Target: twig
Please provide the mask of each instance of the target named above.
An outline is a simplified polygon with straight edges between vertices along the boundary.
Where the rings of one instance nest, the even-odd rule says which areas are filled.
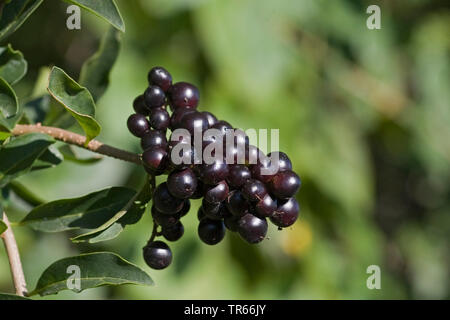
[[[140,165],[141,161],[140,155],[116,148],[100,142],[96,140],[91,140],[86,147],[85,145],[86,137],[63,129],[53,127],[43,126],[39,124],[33,125],[18,125],[12,130],[12,134],[16,136],[31,133],[41,133],[46,134],[54,138],[54,139],[86,149],[96,153],[122,160]]]
[[[12,276],[16,294],[24,297],[27,293],[26,283],[18,249],[17,245],[11,226],[7,217],[5,213],[3,213],[2,221],[6,224],[7,228],[1,236],[5,246],[9,261]]]

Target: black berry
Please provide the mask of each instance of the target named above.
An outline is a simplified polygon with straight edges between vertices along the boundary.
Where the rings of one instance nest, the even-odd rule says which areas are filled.
[[[156,85],[160,87],[164,92],[168,91],[168,90],[172,84],[172,77],[170,73],[165,69],[162,67],[154,67],[149,71],[148,75],[148,79],[149,85]]]
[[[174,214],[179,212],[183,209],[184,201],[171,195],[167,187],[166,182],[162,183],[155,189],[153,197],[153,202],[156,208],[159,211],[165,214]]]
[[[128,118],[127,122],[127,126],[130,132],[137,137],[142,137],[145,133],[149,131],[150,127],[149,123],[144,115],[140,114],[133,114]]]
[[[170,116],[168,112],[163,108],[152,108],[150,112],[149,118],[149,122],[152,128],[156,130],[162,130],[164,131],[169,127],[170,123]]]
[[[164,91],[158,86],[154,85],[150,85],[146,90],[144,93],[144,100],[147,107],[151,109],[152,108],[157,108],[162,107],[165,103],[166,97]]]
[[[176,241],[180,239],[183,236],[184,232],[184,227],[182,223],[181,222],[177,222],[175,225],[168,227],[163,227],[162,230],[162,234],[166,240],[171,241]]]
[[[301,181],[297,174],[292,171],[283,171],[276,174],[273,178],[270,183],[270,187],[271,191],[277,198],[282,199],[287,199],[295,195],[299,189],[301,184]]]
[[[189,83],[185,82],[180,82],[173,84],[170,88],[168,92],[170,103],[174,110],[178,108],[185,107],[189,107],[196,108],[198,104],[200,95],[198,89],[193,85]]]
[[[171,194],[175,197],[182,199],[188,198],[193,195],[197,187],[197,179],[195,175],[191,169],[187,168],[180,171],[175,171],[171,173],[168,177],[167,182],[167,186]]]
[[[281,228],[288,227],[295,223],[298,217],[300,208],[298,202],[294,198],[290,198],[290,199],[282,201],[274,212],[270,219],[272,223]]]
[[[205,243],[209,245],[214,245],[220,242],[224,238],[225,234],[225,228],[224,223],[220,220],[215,220],[204,218],[200,222],[198,228],[198,234],[201,240]]]
[[[143,249],[143,256],[145,261],[149,267],[158,270],[163,269],[167,267],[171,264],[172,260],[172,253],[170,249],[167,244],[161,241],[153,241],[145,246]]]
[[[249,243],[253,244],[263,241],[267,233],[268,226],[266,220],[257,217],[251,214],[247,214],[239,219],[238,224],[238,231],[241,237]]]

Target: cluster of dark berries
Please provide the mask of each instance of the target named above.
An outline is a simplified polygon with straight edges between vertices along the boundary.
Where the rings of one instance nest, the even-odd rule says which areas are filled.
[[[224,237],[227,229],[238,234],[249,243],[258,243],[266,237],[268,227],[267,218],[280,229],[290,226],[298,219],[299,205],[295,198],[301,182],[297,174],[292,171],[292,163],[285,153],[279,152],[266,155],[256,147],[249,144],[249,139],[241,129],[233,138],[232,143],[226,143],[226,154],[232,154],[232,163],[224,156],[209,164],[197,161],[206,147],[218,139],[225,140],[232,127],[228,122],[218,119],[211,113],[198,111],[199,91],[194,85],[184,82],[172,83],[172,78],[169,72],[161,67],[154,67],[148,74],[149,87],[133,101],[135,113],[128,118],[127,126],[130,132],[141,139],[143,165],[146,171],[154,176],[168,173],[167,181],[158,185],[154,191],[151,212],[155,225],[161,228],[156,234],[170,241],[176,241],[182,237],[184,228],[180,219],[190,211],[190,199],[202,199],[202,204],[198,211],[198,235],[203,242],[210,245],[218,244]],[[171,250],[164,241],[155,241],[153,236],[144,249],[144,259],[151,268],[162,269],[168,266],[172,260]],[[220,136],[202,136],[200,148],[190,139],[173,137],[174,131],[181,128],[187,130],[193,138],[196,131],[202,133],[211,128],[219,130]],[[245,151],[243,164],[237,164],[235,155],[241,145]],[[276,158],[278,170],[273,174],[263,174],[263,169],[273,165]],[[178,157],[190,161],[174,162],[174,151]],[[176,148],[180,143],[183,148]]]

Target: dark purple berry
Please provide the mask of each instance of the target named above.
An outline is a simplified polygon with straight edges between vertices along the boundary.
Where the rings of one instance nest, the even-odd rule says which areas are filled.
[[[297,174],[292,171],[283,171],[276,174],[273,178],[270,183],[270,190],[277,198],[282,199],[287,199],[294,196],[300,188],[301,181]]]
[[[256,214],[260,217],[271,217],[276,209],[277,209],[277,202],[268,194],[266,194],[265,197],[256,204],[255,207]]]
[[[237,188],[241,187],[245,182],[251,178],[251,174],[249,169],[246,166],[237,164],[239,165],[235,165],[229,166],[229,174],[227,178],[227,180],[228,184],[232,187]]]
[[[168,215],[175,214],[181,211],[184,205],[184,201],[171,195],[167,187],[167,183],[162,183],[155,189],[153,197],[153,202],[157,210],[163,213]]]
[[[162,67],[154,67],[149,71],[148,76],[148,81],[150,85],[156,85],[160,87],[164,92],[168,91],[168,90],[172,84],[172,77],[170,73],[165,69]]]
[[[226,179],[228,175],[228,165],[222,161],[218,160],[211,164],[202,164],[200,170],[201,174],[201,178],[205,184],[211,185],[215,185],[219,183],[221,181]]]
[[[254,179],[249,179],[242,187],[242,193],[243,195],[248,201],[255,202],[262,200],[267,193],[267,190],[265,186],[261,181]]]
[[[270,182],[273,177],[274,176],[270,170],[270,162],[265,160],[257,164],[251,165],[250,164],[250,169],[252,177],[253,178],[259,180],[264,183],[267,184]]]
[[[224,137],[225,137],[227,130],[232,129],[232,127],[228,122],[221,120],[220,120],[210,127],[219,130]]]
[[[197,217],[199,221],[205,218],[206,216],[206,214],[204,212],[202,207],[200,206],[197,213]]]
[[[158,270],[163,269],[169,266],[172,261],[172,253],[168,245],[161,241],[153,241],[145,246],[143,249],[143,256],[146,263],[150,268]]]
[[[222,213],[224,213],[220,211],[221,207],[221,204],[219,203],[213,203],[207,202],[203,197],[202,203],[202,207],[203,211],[208,218],[216,220],[219,220],[223,218]]]
[[[170,174],[167,179],[167,186],[170,192],[173,196],[177,198],[184,199],[188,198],[193,195],[197,187],[197,179],[195,175],[191,169],[187,168],[180,171],[175,171]]]
[[[238,224],[238,231],[241,237],[249,243],[253,244],[261,242],[265,237],[267,233],[268,226],[266,220],[257,217],[251,214],[247,214],[239,219]]]
[[[165,169],[167,165],[168,161],[167,160],[167,153],[165,149],[161,147],[155,147],[147,149],[142,153],[142,161],[145,167],[147,167],[151,172],[158,173],[162,173]]]
[[[206,187],[203,183],[202,181],[198,180],[197,182],[197,186],[196,190],[192,196],[191,195],[190,199],[198,199],[202,198]]]
[[[183,207],[179,213],[180,217],[180,218],[184,216],[190,211],[191,205],[190,201],[189,199],[185,199],[184,202]]]
[[[168,92],[170,103],[174,110],[178,108],[185,107],[189,107],[196,108],[198,104],[200,95],[198,89],[193,85],[189,83],[183,82],[174,83],[170,88]]]
[[[217,123],[218,121],[216,117],[211,113],[206,111],[202,111],[204,112],[201,112],[206,118],[208,122],[209,126],[210,127]]]
[[[151,209],[151,213],[153,218],[156,223],[162,227],[169,227],[173,226],[177,223],[178,223],[180,218],[180,214],[178,214],[168,215],[161,212],[153,205],[152,205]]]
[[[143,150],[144,150],[155,147],[160,147],[166,149],[167,147],[167,140],[165,135],[162,131],[156,130],[150,130],[142,136],[141,141],[141,146]]]
[[[142,95],[140,95],[136,97],[133,102],[133,107],[134,111],[138,114],[141,114],[145,116],[148,116],[149,112],[149,110],[146,105],[144,100],[144,96]]]
[[[148,121],[144,115],[140,114],[133,114],[131,115],[130,115],[127,121],[127,126],[130,132],[137,137],[141,137],[147,132],[150,130],[150,126]]]
[[[224,238],[225,234],[225,228],[224,223],[220,220],[214,220],[205,218],[200,221],[198,228],[198,234],[201,240],[205,243],[209,245],[214,245],[220,242]]]
[[[232,215],[224,218],[224,224],[227,229],[233,232],[237,232],[238,230],[238,222],[240,218],[235,216],[233,216]]]
[[[250,204],[243,196],[241,191],[237,190],[236,190],[232,192],[231,191],[226,201],[227,209],[228,207],[229,212],[236,216],[240,217],[244,215],[250,211]]]
[[[292,164],[289,158],[285,153],[281,152],[272,152],[267,155],[267,156],[270,160],[272,164],[277,166],[278,167],[277,172],[292,170]],[[276,162],[272,161],[272,157],[279,159]]]
[[[158,86],[154,85],[150,85],[146,90],[144,93],[144,99],[145,103],[149,109],[154,108],[158,108],[164,106],[166,97],[164,91]]]
[[[169,127],[170,123],[170,117],[168,112],[163,108],[152,108],[150,112],[149,118],[149,122],[152,128],[156,130],[165,130]]]
[[[196,131],[202,133],[206,130],[208,129],[209,125],[206,116],[199,112],[191,112],[193,113],[189,113],[185,114],[181,121],[181,127],[189,131],[189,132],[192,136],[191,140],[195,137],[193,137]]]
[[[173,130],[177,129],[181,127],[182,120],[184,117],[186,115],[190,113],[196,112],[196,109],[188,107],[183,107],[185,108],[179,108],[175,110],[174,111],[171,116],[170,129]]]
[[[274,212],[270,219],[272,223],[281,228],[288,227],[295,223],[299,215],[299,210],[300,210],[298,202],[294,198],[290,198],[290,199],[282,201]]]
[[[184,227],[182,223],[180,222],[179,222],[174,225],[169,227],[162,227],[162,234],[166,240],[171,241],[176,241],[180,239],[183,236],[184,232]]]
[[[223,201],[227,198],[229,190],[227,183],[224,181],[220,181],[216,186],[212,186],[208,187],[204,196],[205,200],[211,203],[219,203]]]

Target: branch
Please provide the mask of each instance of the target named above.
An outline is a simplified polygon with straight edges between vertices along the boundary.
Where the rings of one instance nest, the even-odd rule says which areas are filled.
[[[5,246],[9,261],[11,272],[13,279],[16,294],[21,296],[25,296],[27,292],[26,283],[23,271],[18,248],[11,226],[7,217],[4,212],[2,220],[6,225],[7,229],[0,237],[3,241]]]
[[[86,147],[85,145],[86,137],[63,129],[53,127],[43,126],[39,124],[33,125],[23,125],[17,124],[12,131],[12,134],[16,136],[31,133],[41,133],[49,135],[55,139],[70,144],[86,149],[90,151],[114,158],[141,165],[141,160],[140,155],[119,149],[100,142],[96,140],[91,140]]]

